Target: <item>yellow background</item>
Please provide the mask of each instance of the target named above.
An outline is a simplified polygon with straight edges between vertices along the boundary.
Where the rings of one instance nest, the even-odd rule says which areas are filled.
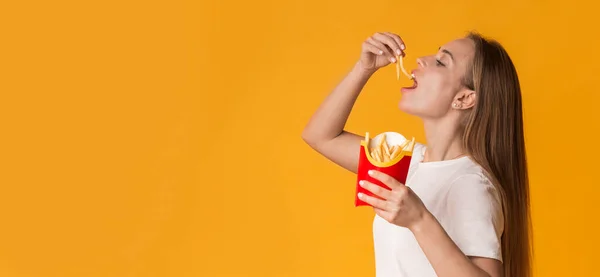
[[[0,277],[56,276],[374,276],[371,227],[373,210],[353,207],[355,176],[319,156],[301,141],[300,134],[311,113],[358,59],[361,42],[375,31],[390,31],[400,33],[408,45],[406,67],[413,68],[416,56],[435,52],[438,46],[473,29],[502,41],[514,60],[522,82],[533,207],[536,276],[591,276],[596,273],[599,247],[598,204],[600,171],[596,165],[598,157],[599,101],[596,78],[599,71],[597,6],[590,1],[264,1],[60,1],[4,1],[0,6],[1,45],[0,58]],[[422,127],[417,119],[401,113],[396,107],[400,96],[393,66],[376,73],[363,92],[348,123],[348,129],[358,133],[394,130],[423,141]]]

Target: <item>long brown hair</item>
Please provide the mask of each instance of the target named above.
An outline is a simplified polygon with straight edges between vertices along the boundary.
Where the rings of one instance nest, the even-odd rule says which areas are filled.
[[[471,68],[465,78],[465,84],[476,92],[476,103],[466,122],[464,137],[464,147],[470,155],[486,172],[491,180],[501,193],[504,217],[504,232],[502,236],[502,249],[504,276],[509,277],[531,277],[532,249],[529,191],[529,186],[523,127],[522,104],[520,84],[514,64],[504,48],[496,41],[487,39],[476,33],[471,32],[466,36],[475,43],[475,53]]]

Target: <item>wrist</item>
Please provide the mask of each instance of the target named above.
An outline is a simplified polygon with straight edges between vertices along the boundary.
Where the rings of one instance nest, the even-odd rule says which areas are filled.
[[[426,211],[411,225],[407,227],[412,233],[416,235],[424,232],[429,229],[431,229],[431,226],[437,222],[437,221],[433,215],[428,210],[424,210]]]
[[[354,72],[359,75],[363,77],[370,78],[377,70],[378,69],[370,68],[366,68],[362,65],[360,61],[358,61],[355,65],[353,69]]]

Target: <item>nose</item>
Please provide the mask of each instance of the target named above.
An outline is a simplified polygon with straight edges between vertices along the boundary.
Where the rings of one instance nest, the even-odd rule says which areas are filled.
[[[425,57],[420,57],[418,58],[417,59],[417,63],[419,67],[424,67],[426,66],[426,62],[424,58]]]

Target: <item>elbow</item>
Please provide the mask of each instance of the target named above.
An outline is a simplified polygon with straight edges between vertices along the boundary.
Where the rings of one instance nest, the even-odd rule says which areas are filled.
[[[302,133],[301,136],[302,140],[307,144],[312,147],[313,147],[315,143],[315,139],[313,135],[311,133],[307,128],[305,128]]]
[[[305,128],[302,133],[301,136],[302,140],[313,149],[317,149],[317,145],[321,143],[322,140],[316,135],[315,134],[313,130],[312,132],[309,128]]]

